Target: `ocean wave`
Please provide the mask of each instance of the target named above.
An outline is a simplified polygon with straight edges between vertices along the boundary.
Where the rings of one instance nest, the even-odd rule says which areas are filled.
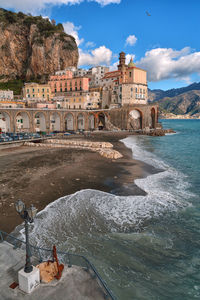
[[[141,147],[137,140],[128,138],[123,141],[127,147],[132,149],[134,158],[139,159],[162,170],[162,172],[150,175],[145,178],[135,180],[136,184],[148,194],[145,196],[117,196],[104,192],[90,189],[82,190],[70,195],[60,198],[46,206],[46,208],[38,213],[31,230],[30,237],[32,242],[40,246],[50,246],[59,242],[59,245],[66,245],[66,241],[72,246],[79,243],[80,237],[84,235],[89,238],[99,233],[104,234],[115,232],[134,232],[140,230],[149,222],[153,219],[159,218],[171,212],[175,212],[188,206],[188,200],[191,195],[187,190],[187,185],[184,179],[184,175],[177,171],[148,151]]]

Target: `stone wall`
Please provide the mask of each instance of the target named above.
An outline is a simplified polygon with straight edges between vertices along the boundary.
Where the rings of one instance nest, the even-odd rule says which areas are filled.
[[[18,132],[16,121],[20,113],[25,122],[25,117],[28,125],[27,128],[22,128],[19,130],[23,131],[36,132],[37,125],[36,121],[36,117],[39,113],[41,117],[42,115],[44,126],[42,131],[51,132],[51,125],[52,119],[56,114],[56,121],[54,120],[57,124],[57,131],[67,131],[66,124],[66,119],[69,115],[71,117],[73,126],[71,130],[85,129],[86,131],[91,130],[95,130],[99,129],[99,124],[103,122],[104,126],[103,129],[111,130],[115,130],[119,129],[124,130],[135,129],[156,128],[158,125],[158,105],[134,105],[132,106],[125,106],[119,109],[103,110],[85,110],[47,109],[8,109],[0,108],[0,114],[1,118],[5,120],[9,126],[8,127],[10,132]],[[132,110],[139,112],[140,119],[138,120],[139,128],[134,128],[133,124],[134,124],[130,113]]]

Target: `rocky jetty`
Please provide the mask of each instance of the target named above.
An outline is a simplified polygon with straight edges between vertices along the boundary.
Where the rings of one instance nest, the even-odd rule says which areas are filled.
[[[3,81],[20,78],[25,80],[46,79],[49,74],[53,74],[55,71],[64,69],[69,66],[77,66],[79,55],[77,45],[73,37],[65,33],[62,24],[53,24],[47,19],[42,18],[41,16],[35,17],[21,13],[14,13],[0,8],[0,80]]]
[[[123,157],[121,153],[113,149],[113,145],[111,143],[107,142],[92,142],[79,140],[49,139],[50,140],[45,140],[45,142],[44,143],[40,143],[26,142],[24,144],[25,146],[38,147],[60,148],[72,148],[86,150],[90,150],[96,152],[97,152],[102,156],[111,159],[118,159]]]

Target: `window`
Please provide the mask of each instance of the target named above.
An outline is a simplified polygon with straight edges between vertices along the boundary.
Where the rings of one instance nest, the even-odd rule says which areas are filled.
[[[60,89],[61,93],[62,91],[62,86]]]
[[[47,89],[47,93],[49,93],[49,89]]]
[[[77,99],[74,99],[74,103],[76,100]]]
[[[57,89],[55,89],[55,94],[57,91]]]
[[[65,86],[65,92],[67,92],[67,88]]]
[[[34,93],[33,95],[33,99],[35,97]]]
[[[42,90],[43,94],[44,92],[44,87]]]
[[[72,88],[70,86],[70,91],[72,91]]]
[[[32,92],[34,92],[34,88],[33,87]]]
[[[74,106],[74,110],[76,108],[75,104]]]
[[[133,76],[132,75],[132,72],[129,72],[129,77]]]
[[[45,97],[44,93],[43,96],[42,94],[43,98]]]
[[[75,91],[77,91],[77,87],[75,87]]]
[[[81,105],[79,105],[79,109],[81,109]]]
[[[136,87],[135,91],[137,94],[138,89]]]
[[[142,89],[140,89],[140,93],[142,93]]]

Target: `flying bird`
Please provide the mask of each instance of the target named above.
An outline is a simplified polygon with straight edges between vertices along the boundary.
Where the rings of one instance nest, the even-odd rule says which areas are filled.
[[[151,15],[147,10],[146,12],[147,16],[151,16]]]

